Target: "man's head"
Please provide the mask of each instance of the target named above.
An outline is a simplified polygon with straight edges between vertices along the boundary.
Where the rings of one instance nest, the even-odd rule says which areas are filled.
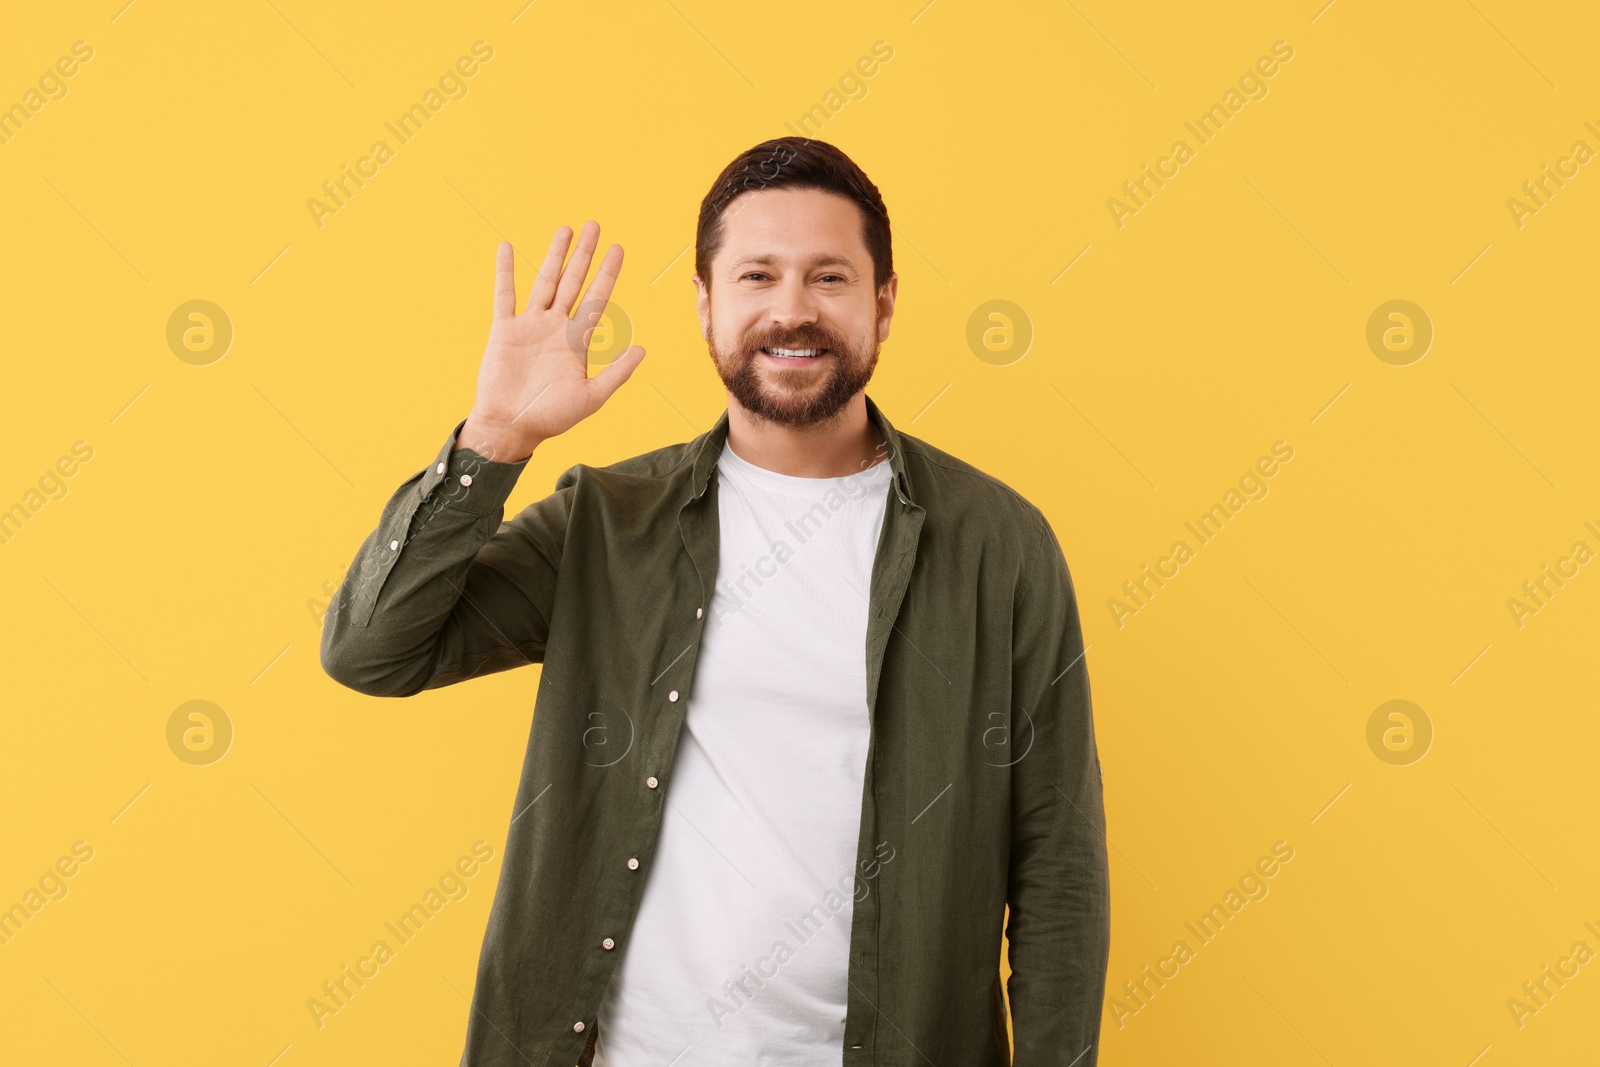
[[[845,154],[824,142],[787,136],[758,145],[729,163],[701,204],[697,234],[695,282],[702,328],[719,375],[735,401],[758,418],[799,429],[816,425],[836,416],[872,377],[881,342],[888,338],[898,280],[893,272],[889,220],[877,188]],[[773,349],[823,352],[811,358],[774,356]]]

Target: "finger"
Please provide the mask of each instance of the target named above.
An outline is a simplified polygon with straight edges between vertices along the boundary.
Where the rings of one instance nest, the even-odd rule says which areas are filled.
[[[610,299],[614,287],[619,275],[623,257],[623,251],[620,245],[613,244],[608,249],[589,287],[584,295],[581,308],[603,310]]]
[[[498,320],[510,317],[515,314],[514,254],[512,246],[509,242],[501,242],[498,248],[494,297],[494,319]]]
[[[561,275],[560,283],[550,306],[570,313],[590,266],[593,253],[598,243],[599,225],[591,220],[584,224],[571,257]]]
[[[562,224],[555,232],[545,258],[535,278],[524,312],[543,311],[550,307],[561,273],[561,269],[572,234],[571,228]]]
[[[635,344],[606,366],[597,374],[589,380],[594,409],[604,404],[623,382],[627,380],[645,357],[645,349]]]

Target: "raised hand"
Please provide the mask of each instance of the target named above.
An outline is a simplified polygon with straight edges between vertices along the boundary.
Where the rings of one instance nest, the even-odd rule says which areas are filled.
[[[634,344],[591,378],[588,374],[587,354],[591,338],[619,275],[624,252],[620,245],[610,245],[574,317],[572,312],[599,240],[599,224],[585,222],[570,260],[562,267],[573,231],[564,225],[557,229],[523,311],[517,314],[513,248],[503,241],[498,248],[492,326],[480,370],[473,409],[458,436],[457,447],[470,447],[494,461],[515,462],[528,457],[540,442],[561,434],[599,409],[645,358],[645,349]]]

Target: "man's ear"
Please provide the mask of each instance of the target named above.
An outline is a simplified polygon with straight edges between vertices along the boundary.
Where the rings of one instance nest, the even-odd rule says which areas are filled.
[[[879,343],[888,340],[897,294],[898,274],[892,273],[880,289],[877,299],[878,326],[877,330]]]
[[[711,320],[710,299],[709,288],[703,281],[699,275],[695,274],[692,279],[697,291],[696,311],[701,323],[702,339],[710,341]]]

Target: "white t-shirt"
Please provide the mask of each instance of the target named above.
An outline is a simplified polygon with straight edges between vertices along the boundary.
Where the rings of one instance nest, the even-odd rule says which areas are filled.
[[[659,834],[636,919],[599,1012],[595,1067],[836,1067],[842,1063],[850,928],[855,892],[865,891],[855,869],[869,731],[865,654],[870,581],[892,473],[887,459],[850,476],[799,478],[757,467],[724,447],[717,464],[720,549],[717,580],[667,790]]]

